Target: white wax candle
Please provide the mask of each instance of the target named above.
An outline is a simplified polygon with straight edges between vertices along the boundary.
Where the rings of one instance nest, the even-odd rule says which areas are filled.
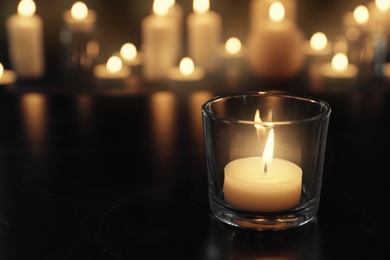
[[[232,37],[227,40],[225,44],[221,45],[220,44],[218,50],[218,54],[221,58],[232,59],[240,59],[245,57],[246,55],[246,48],[237,37]]]
[[[3,65],[0,62],[0,85],[8,85],[14,83],[17,79],[16,73],[13,71],[4,69]]]
[[[247,158],[237,159],[232,161],[227,164],[224,170],[225,174],[224,185],[224,198],[230,204],[240,209],[255,212],[276,212],[290,209],[297,206],[301,200],[302,178],[302,171],[300,167],[293,163],[282,159],[276,158],[272,158],[272,165],[266,173],[262,168],[264,161],[262,157],[249,157]]]
[[[35,3],[31,0],[22,0],[19,4],[18,9],[18,13],[11,16],[7,19],[6,24],[8,37],[8,41],[11,63],[18,76],[24,78],[39,78],[43,76],[45,72],[44,52],[43,41],[43,21],[39,16],[35,14]]]
[[[221,40],[221,34],[222,20],[219,14],[209,10],[209,0],[194,0],[194,11],[187,18],[188,46],[189,55],[195,63],[209,72],[215,70],[217,65],[216,53]]]
[[[72,6],[71,10],[66,10],[63,14],[63,19],[71,31],[76,32],[82,32],[86,33],[90,32],[94,30],[97,18],[96,12],[92,10],[88,9],[88,7],[82,2],[77,2],[72,5]]]
[[[325,34],[321,32],[317,32],[312,35],[312,36],[309,41],[304,41],[303,44],[302,49],[305,54],[309,56],[316,57],[326,57],[330,55],[332,51],[332,43],[328,41],[328,40]]]
[[[174,16],[168,14],[169,8],[164,1],[155,0],[154,5],[154,14],[145,17],[142,21],[142,35],[144,59],[144,65],[143,69],[144,79],[152,81],[166,79],[167,71],[170,68],[177,62],[178,57],[180,33],[178,21]]]
[[[356,77],[357,77],[359,71],[356,65],[352,64],[349,63],[348,60],[347,56],[343,53],[336,53],[333,58],[331,62],[322,64],[319,68],[319,74],[325,78],[332,79],[352,79]]]
[[[130,68],[126,67],[123,66],[121,59],[117,56],[113,56],[108,59],[108,60],[106,64],[100,64],[94,67],[94,73],[95,77],[99,79],[112,80],[124,79],[130,76],[131,72]]]
[[[202,79],[203,79],[205,73],[203,68],[197,67],[196,68],[191,58],[187,57],[186,57],[181,60],[179,67],[174,67],[169,70],[168,71],[168,79],[173,80],[171,81],[187,82],[191,82],[198,81]]]
[[[302,50],[302,45],[304,37],[302,32],[298,27],[294,21],[284,18],[284,6],[279,2],[275,2],[271,5],[270,12],[270,19],[264,21],[255,28],[252,28],[249,34],[247,43],[248,49],[248,57],[249,65],[255,74],[267,78],[286,78],[294,76],[302,70],[305,60],[305,56]]]
[[[141,65],[142,61],[141,55],[137,50],[137,49],[133,43],[128,42],[124,44],[123,44],[119,52],[119,54],[125,64],[131,67],[133,67]]]

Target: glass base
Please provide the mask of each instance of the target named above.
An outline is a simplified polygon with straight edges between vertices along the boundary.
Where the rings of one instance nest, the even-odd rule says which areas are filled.
[[[319,207],[319,203],[313,203],[300,209],[296,209],[286,212],[282,212],[279,214],[268,214],[254,213],[235,210],[223,205],[217,201],[210,198],[210,206],[211,210],[217,218],[223,222],[236,227],[262,231],[272,231],[289,229],[303,225],[311,221],[316,216]]]

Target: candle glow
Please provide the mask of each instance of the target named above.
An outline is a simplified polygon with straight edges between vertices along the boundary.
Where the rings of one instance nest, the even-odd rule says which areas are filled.
[[[357,23],[360,24],[364,24],[368,21],[369,17],[369,12],[366,6],[360,5],[354,9],[353,16]]]
[[[30,17],[34,15],[36,10],[36,6],[34,1],[30,0],[23,0],[19,3],[17,11],[20,16],[26,17]]]
[[[154,0],[153,5],[153,13],[156,15],[160,16],[164,16],[168,14],[170,6],[169,7],[169,2],[165,0]]]
[[[275,22],[279,22],[283,20],[285,15],[285,10],[283,4],[280,2],[277,1],[272,3],[269,9],[269,16],[271,20]]]
[[[0,62],[0,78],[2,78],[4,72],[4,68],[2,64]]]
[[[88,15],[88,9],[85,3],[81,2],[78,2],[74,3],[71,9],[71,16],[76,20],[84,20]]]
[[[321,32],[317,32],[311,37],[310,44],[311,48],[315,50],[323,50],[327,45],[327,38],[325,34]]]
[[[375,0],[375,4],[378,9],[383,12],[385,12],[389,10],[390,8],[390,0]]]
[[[115,74],[119,72],[122,68],[122,63],[121,59],[117,56],[113,56],[108,59],[106,66],[108,73],[113,74]]]
[[[337,53],[333,58],[331,64],[333,69],[337,71],[345,71],[348,66],[348,59],[346,55],[347,54],[341,53]]]
[[[120,56],[124,59],[128,61],[131,61],[135,59],[137,55],[137,50],[134,44],[130,43],[126,43],[121,47],[120,52]]]
[[[227,53],[232,54],[236,54],[240,52],[242,47],[242,45],[239,39],[235,37],[232,37],[228,39],[225,45],[225,49]]]
[[[209,0],[194,0],[193,3],[193,8],[194,12],[200,14],[208,12],[210,8],[210,4]]]
[[[186,57],[182,59],[179,66],[180,70],[181,73],[185,75],[191,75],[194,71],[194,64],[191,58],[187,57]]]

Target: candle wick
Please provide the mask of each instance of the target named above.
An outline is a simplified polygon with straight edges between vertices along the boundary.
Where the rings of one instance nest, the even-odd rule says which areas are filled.
[[[267,174],[268,170],[267,163],[265,163],[264,166],[264,173]]]

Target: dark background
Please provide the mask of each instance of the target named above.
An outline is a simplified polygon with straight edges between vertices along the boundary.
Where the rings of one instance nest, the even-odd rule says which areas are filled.
[[[150,13],[153,4],[153,0],[134,0],[130,1],[118,0],[86,0],[85,2],[89,8],[95,10],[98,16],[97,26],[98,38],[101,44],[101,59],[106,60],[111,53],[118,50],[123,43],[128,41],[132,42],[139,48],[141,44],[140,28],[142,19]],[[302,30],[307,37],[317,31],[324,31],[330,39],[336,37],[340,31],[341,17],[345,12],[353,10],[357,5],[368,3],[364,1],[355,1],[349,0],[341,1],[297,0],[297,21]],[[55,72],[60,52],[58,35],[63,24],[62,15],[65,10],[70,9],[75,1],[65,0],[60,1],[46,0],[36,0],[37,9],[36,13],[44,19],[45,49],[47,54],[48,64],[51,64],[49,69]],[[218,12],[223,18],[223,41],[232,36],[239,37],[244,43],[248,32],[250,0],[237,1],[233,0],[210,0],[211,10]],[[9,62],[7,40],[5,25],[7,17],[16,12],[18,1],[12,0],[1,0],[0,7],[0,61],[9,68]],[[177,2],[183,7],[185,16],[192,12],[192,0],[178,0]]]

